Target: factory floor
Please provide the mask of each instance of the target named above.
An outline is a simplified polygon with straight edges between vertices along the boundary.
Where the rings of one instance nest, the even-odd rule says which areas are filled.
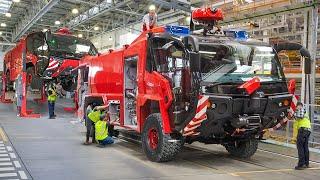
[[[129,142],[123,139],[116,139],[114,144],[104,148],[100,148],[95,145],[86,146],[82,145],[85,134],[85,127],[78,122],[73,113],[63,111],[63,107],[69,105],[63,100],[58,100],[56,107],[57,119],[48,119],[46,103],[42,104],[28,103],[29,108],[33,108],[42,114],[41,118],[35,119],[17,117],[12,104],[0,104],[0,179],[26,179],[49,180],[86,180],[90,179],[131,180],[138,179],[149,180],[153,179],[160,180],[194,180],[221,179],[225,180],[242,179],[267,179],[278,180],[289,179],[293,180],[310,179],[320,179],[320,155],[313,153],[311,156],[313,168],[301,171],[293,170],[297,162],[295,149],[282,147],[270,144],[260,143],[258,152],[249,160],[244,160],[231,157],[220,145],[205,145],[198,143],[186,145],[182,151],[175,160],[167,163],[155,163],[148,161],[143,152],[139,143]]]

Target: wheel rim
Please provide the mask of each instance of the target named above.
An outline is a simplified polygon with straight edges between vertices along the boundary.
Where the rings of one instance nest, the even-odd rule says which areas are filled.
[[[149,129],[148,133],[148,137],[149,147],[153,150],[155,150],[157,148],[158,144],[158,133],[157,129],[153,128]]]

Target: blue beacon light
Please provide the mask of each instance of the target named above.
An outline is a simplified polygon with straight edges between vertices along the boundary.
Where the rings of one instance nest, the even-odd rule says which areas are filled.
[[[166,32],[167,32],[174,35],[183,37],[189,35],[190,33],[190,29],[186,27],[180,26],[166,26],[165,28]]]

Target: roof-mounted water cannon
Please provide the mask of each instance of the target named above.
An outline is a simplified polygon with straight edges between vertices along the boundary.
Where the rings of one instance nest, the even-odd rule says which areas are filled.
[[[59,29],[55,32],[58,34],[68,35],[72,35],[71,31],[68,29],[68,28],[64,27]]]
[[[223,14],[222,10],[217,8],[211,7],[207,7],[203,8],[197,8],[192,12],[191,29],[191,30],[195,30],[194,28],[194,24],[201,25],[203,26],[203,35],[206,36],[208,32],[210,32],[214,27],[218,27],[216,28],[220,29],[217,22],[223,20]]]

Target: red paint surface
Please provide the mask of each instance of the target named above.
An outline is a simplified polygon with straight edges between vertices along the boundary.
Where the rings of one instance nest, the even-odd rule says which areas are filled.
[[[238,88],[242,89],[246,89],[245,90],[247,93],[248,94],[250,95],[256,91],[256,90],[260,88],[260,79],[257,77],[255,77],[250,80],[239,86]]]
[[[196,8],[192,13],[192,19],[198,21],[216,21],[223,20],[223,14],[221,9],[216,9],[215,13],[214,11],[213,13],[210,7],[205,7],[207,8]]]

